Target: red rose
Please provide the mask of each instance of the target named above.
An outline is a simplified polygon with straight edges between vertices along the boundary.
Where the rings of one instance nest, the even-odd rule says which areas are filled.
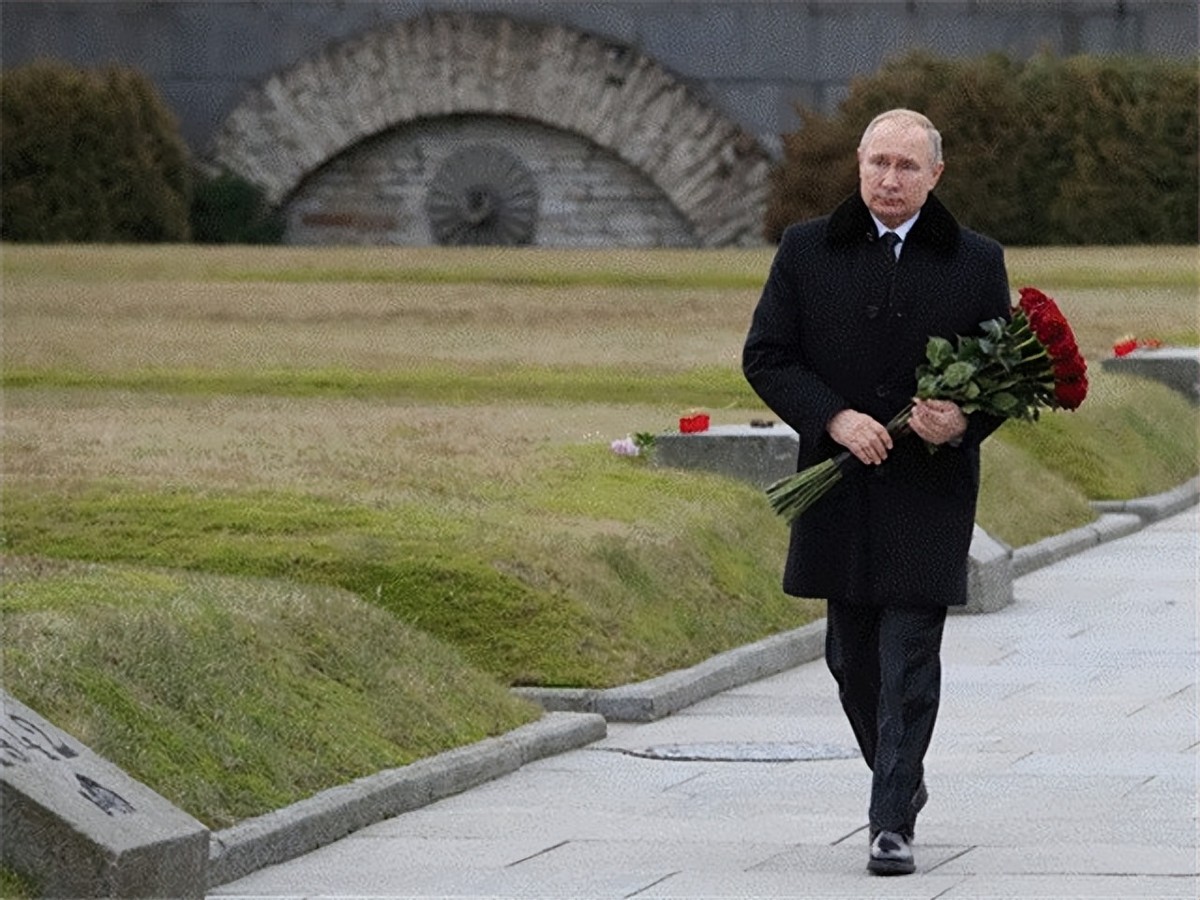
[[[1052,300],[1047,299],[1043,304],[1028,309],[1027,313],[1031,326],[1035,331],[1042,328],[1060,329],[1068,326],[1065,318]]]
[[[1053,302],[1045,294],[1036,288],[1028,287],[1024,287],[1019,290],[1020,298],[1019,307],[1025,311],[1027,315],[1031,315],[1034,310],[1038,310],[1047,303]]]
[[[1026,315],[1032,329],[1042,342],[1046,343],[1063,330],[1070,330],[1065,318],[1055,304],[1048,299],[1043,303],[1026,309]]]
[[[1056,382],[1055,389],[1055,396],[1058,403],[1063,409],[1070,410],[1077,409],[1083,402],[1087,395],[1088,385],[1086,377],[1080,377]]]
[[[1039,326],[1045,319],[1048,313],[1052,311],[1058,313],[1053,300],[1037,289],[1027,287],[1020,290],[1020,299],[1018,307],[1024,314],[1032,329],[1037,333]]]
[[[1034,332],[1038,340],[1047,350],[1051,355],[1055,355],[1052,347],[1064,348],[1067,342],[1074,343],[1069,327],[1064,320],[1049,317],[1041,319],[1035,322],[1031,322]]]
[[[1079,356],[1079,349],[1073,336],[1067,329],[1057,336],[1054,340],[1047,344],[1047,350],[1052,359],[1057,361]]]
[[[1054,360],[1053,371],[1056,382],[1067,381],[1083,377],[1086,373],[1086,363],[1081,356],[1076,354]]]
[[[1113,352],[1115,356],[1120,357],[1127,355],[1137,349],[1138,343],[1134,338],[1126,338],[1116,342],[1113,346]]]

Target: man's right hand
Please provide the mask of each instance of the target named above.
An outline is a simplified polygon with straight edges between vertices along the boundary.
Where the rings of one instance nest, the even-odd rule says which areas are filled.
[[[846,409],[834,415],[827,424],[827,431],[833,440],[846,448],[861,462],[868,465],[878,465],[884,461],[893,445],[892,438],[885,426],[869,416],[854,410]]]

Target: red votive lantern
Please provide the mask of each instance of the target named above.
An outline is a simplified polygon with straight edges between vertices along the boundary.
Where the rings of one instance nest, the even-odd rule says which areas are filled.
[[[710,417],[708,414],[701,413],[682,417],[679,419],[679,430],[683,433],[696,433],[708,430],[710,423]]]

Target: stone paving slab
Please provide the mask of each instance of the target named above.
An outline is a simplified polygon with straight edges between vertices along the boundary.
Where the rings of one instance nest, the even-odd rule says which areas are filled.
[[[1196,773],[1196,760],[1194,756],[1180,752],[1150,752],[1133,750],[1119,753],[1053,753],[1039,752],[1030,754],[1011,768],[1017,772],[1064,777],[1085,773],[1095,773],[1107,776],[1136,777],[1186,777]]]
[[[943,872],[977,875],[1018,873],[1030,875],[1049,874],[1080,874],[1126,876],[1139,875],[1182,876],[1195,875],[1195,848],[1150,846],[1137,843],[1112,844],[1090,843],[1085,846],[1054,844],[1035,847],[974,847],[944,864]]]
[[[766,900],[876,900],[935,900],[964,880],[963,876],[943,875],[923,869],[919,863],[917,875],[907,878],[871,878],[842,874],[857,865],[856,854],[849,851],[830,862],[829,866],[838,865],[839,872],[786,871],[780,872],[762,872],[758,871],[714,874],[684,871],[637,894],[637,898],[706,898],[728,898]]]
[[[331,843],[370,824],[428,804],[495,779],[532,761],[596,741],[605,734],[605,723],[598,715],[550,712],[540,720],[509,733],[395,769],[387,770],[322,792],[278,810],[242,822],[213,835],[209,850],[208,885],[227,883],[269,865],[284,862]]]
[[[1180,877],[1098,876],[1071,873],[1039,876],[1013,876],[989,875],[984,878],[968,877],[940,896],[939,900],[1010,900],[1014,898],[1041,898],[1045,900],[1128,900],[1132,898],[1150,898],[1154,900],[1195,899],[1197,884],[1195,877]]]

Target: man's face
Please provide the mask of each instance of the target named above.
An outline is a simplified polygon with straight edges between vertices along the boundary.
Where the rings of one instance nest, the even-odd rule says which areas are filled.
[[[931,144],[926,131],[918,124],[901,120],[887,120],[878,124],[868,141],[858,152],[861,197],[877,218],[890,228],[896,227],[916,214],[937,182],[944,167],[942,163],[934,163]]]

